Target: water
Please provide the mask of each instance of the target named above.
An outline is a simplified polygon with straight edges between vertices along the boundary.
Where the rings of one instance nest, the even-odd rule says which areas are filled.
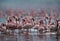
[[[60,4],[60,1],[56,0],[0,0],[0,8],[4,10],[8,9],[12,9],[10,8],[15,9],[21,9],[19,8],[24,9],[25,9],[25,10],[34,8],[38,9],[42,8],[46,8],[50,7],[51,8],[52,7],[53,8],[57,6],[60,5],[59,2]]]
[[[4,18],[0,18],[0,24],[5,22],[8,21]]]
[[[56,36],[57,37],[55,34],[50,34],[46,35],[48,34],[40,35],[32,35],[20,34],[17,33],[17,34],[12,33],[11,35],[9,34],[0,34],[0,41],[60,41],[60,37],[59,35],[57,40]]]

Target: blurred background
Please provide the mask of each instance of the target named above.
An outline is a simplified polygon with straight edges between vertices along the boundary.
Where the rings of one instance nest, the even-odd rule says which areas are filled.
[[[15,9],[24,9],[26,10],[34,8],[36,9],[45,8],[51,7],[49,8],[55,8],[60,6],[60,0],[0,0],[0,10],[12,9],[10,8]]]

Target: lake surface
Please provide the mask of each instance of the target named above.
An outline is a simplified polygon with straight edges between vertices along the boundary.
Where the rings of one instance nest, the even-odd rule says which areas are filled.
[[[6,34],[0,34],[0,41],[60,41],[60,36],[56,36],[56,34],[47,34],[35,35],[34,34],[32,35],[27,34],[29,35],[26,34],[23,34],[19,33],[21,34],[17,33],[8,34],[10,33]],[[58,38],[57,39],[57,37],[58,37]]]
[[[0,18],[0,24],[6,22],[8,20],[5,18]]]

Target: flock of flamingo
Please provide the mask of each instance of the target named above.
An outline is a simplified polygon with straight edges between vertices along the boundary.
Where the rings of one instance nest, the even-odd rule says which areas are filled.
[[[55,10],[49,10],[45,9],[38,11],[40,10],[32,10],[28,11],[24,10],[16,10],[10,9],[8,10],[4,10],[6,11],[0,10],[0,18],[4,18],[8,21],[4,21],[6,22],[0,24],[0,31],[3,32],[7,30],[16,30],[14,29],[22,30],[23,28],[23,31],[26,29],[26,33],[29,33],[29,29],[36,29],[39,33],[43,33],[49,31],[54,32],[58,31],[57,30],[58,27],[60,30],[60,21],[58,12]],[[23,33],[24,33],[25,32],[23,32]]]

